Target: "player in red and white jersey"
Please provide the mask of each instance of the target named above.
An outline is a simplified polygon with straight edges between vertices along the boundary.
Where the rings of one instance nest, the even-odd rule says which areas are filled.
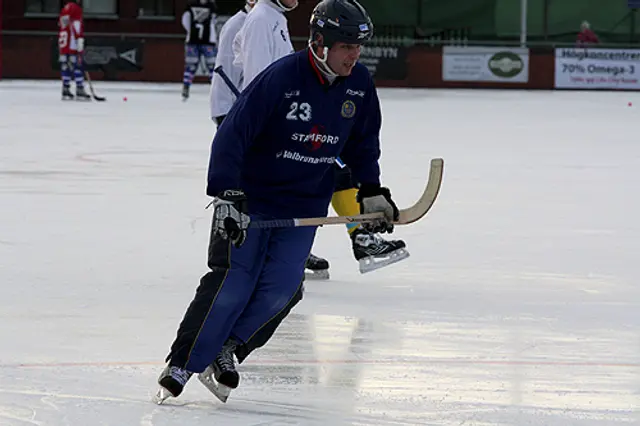
[[[73,74],[76,85],[76,98],[79,100],[90,100],[90,96],[84,91],[84,78],[82,58],[84,47],[84,36],[83,13],[80,4],[81,0],[65,0],[65,5],[61,10],[58,23],[59,29],[58,45],[59,47],[59,59],[63,84],[62,95],[62,100],[74,99],[74,95],[70,92],[70,83]]]

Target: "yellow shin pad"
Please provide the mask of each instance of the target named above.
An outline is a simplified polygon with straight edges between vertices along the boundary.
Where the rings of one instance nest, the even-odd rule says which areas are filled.
[[[356,199],[356,197],[358,190],[355,188],[339,191],[334,193],[332,199],[332,205],[337,214],[341,216],[351,216],[360,214],[360,206]],[[349,235],[361,225],[358,223],[351,223],[346,225]]]

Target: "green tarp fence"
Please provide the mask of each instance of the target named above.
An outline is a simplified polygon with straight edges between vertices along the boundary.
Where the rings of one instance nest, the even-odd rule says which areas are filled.
[[[470,40],[518,40],[520,35],[521,0],[360,0],[369,11],[377,28],[377,35],[391,37],[456,39],[462,36]],[[626,43],[640,40],[637,34],[634,11],[628,8],[626,0],[528,0],[527,38],[532,41],[574,42],[582,21],[588,21],[601,40],[606,43]]]

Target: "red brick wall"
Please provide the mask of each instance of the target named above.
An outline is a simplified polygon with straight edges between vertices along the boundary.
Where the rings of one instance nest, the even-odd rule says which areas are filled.
[[[552,89],[554,84],[554,55],[552,50],[537,52],[532,50],[530,57],[529,83],[506,83],[446,82],[442,81],[442,48],[414,47],[408,53],[408,77],[403,81],[377,81],[378,86],[409,87],[456,88],[486,87],[534,89]],[[54,36],[16,36],[10,35],[3,38],[3,72],[5,78],[58,78],[58,72],[51,69],[51,44]],[[118,73],[118,79],[129,81],[152,81],[156,82],[169,81],[181,82],[183,69],[183,44],[181,39],[160,39],[144,38],[143,70],[139,72]],[[97,72],[94,78],[98,80],[103,77]],[[299,43],[296,47],[301,48],[304,43]]]
[[[181,14],[188,0],[174,0],[174,8],[177,18],[173,21],[162,21],[137,19],[136,0],[118,0],[118,19],[102,19],[89,17],[85,18],[86,32],[129,33],[183,34],[183,30],[178,18]],[[57,31],[57,17],[35,18],[28,18],[24,17],[25,7],[25,0],[3,0],[2,5],[2,13],[0,14],[3,30],[40,31]]]
[[[118,0],[118,19],[104,19],[85,17],[85,25],[88,39],[95,33],[118,34],[144,34],[175,35],[176,38],[155,39],[144,47],[145,64],[151,64],[141,72],[131,73],[121,73],[118,77],[124,80],[169,81],[180,81],[182,76],[183,46],[181,36],[184,31],[179,21],[179,17],[188,0],[174,0],[175,19],[171,21],[138,19],[136,1],[130,0]],[[51,69],[51,44],[57,30],[57,17],[28,18],[24,16],[25,8],[25,0],[0,1],[0,27],[10,33],[3,35],[0,63],[4,78],[58,78],[58,71]],[[10,34],[16,31],[47,32],[51,35],[24,35]],[[95,77],[100,78],[99,72]]]
[[[4,36],[3,60],[4,64],[4,78],[24,78],[41,79],[58,78],[59,73],[51,68],[51,44],[54,36]],[[174,81],[178,82],[182,80],[184,47],[182,40],[178,39],[147,39],[144,44],[143,69],[139,72],[118,72],[118,79],[129,81]],[[93,77],[97,80],[103,78],[99,72]]]

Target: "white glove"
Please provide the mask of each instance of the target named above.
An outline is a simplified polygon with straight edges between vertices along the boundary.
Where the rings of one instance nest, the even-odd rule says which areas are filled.
[[[363,228],[370,232],[376,233],[393,232],[394,228],[393,222],[398,220],[399,214],[398,208],[392,199],[389,189],[385,187],[380,187],[380,185],[366,184],[362,184],[357,195],[357,200],[360,204],[361,213],[375,213],[380,212],[384,213],[384,218],[378,221],[366,223],[362,223]]]
[[[225,190],[215,197],[213,203],[214,208],[213,223],[213,231],[221,237],[230,241],[238,248],[243,244],[246,238],[250,220],[247,209],[247,198],[243,191],[239,190]]]

